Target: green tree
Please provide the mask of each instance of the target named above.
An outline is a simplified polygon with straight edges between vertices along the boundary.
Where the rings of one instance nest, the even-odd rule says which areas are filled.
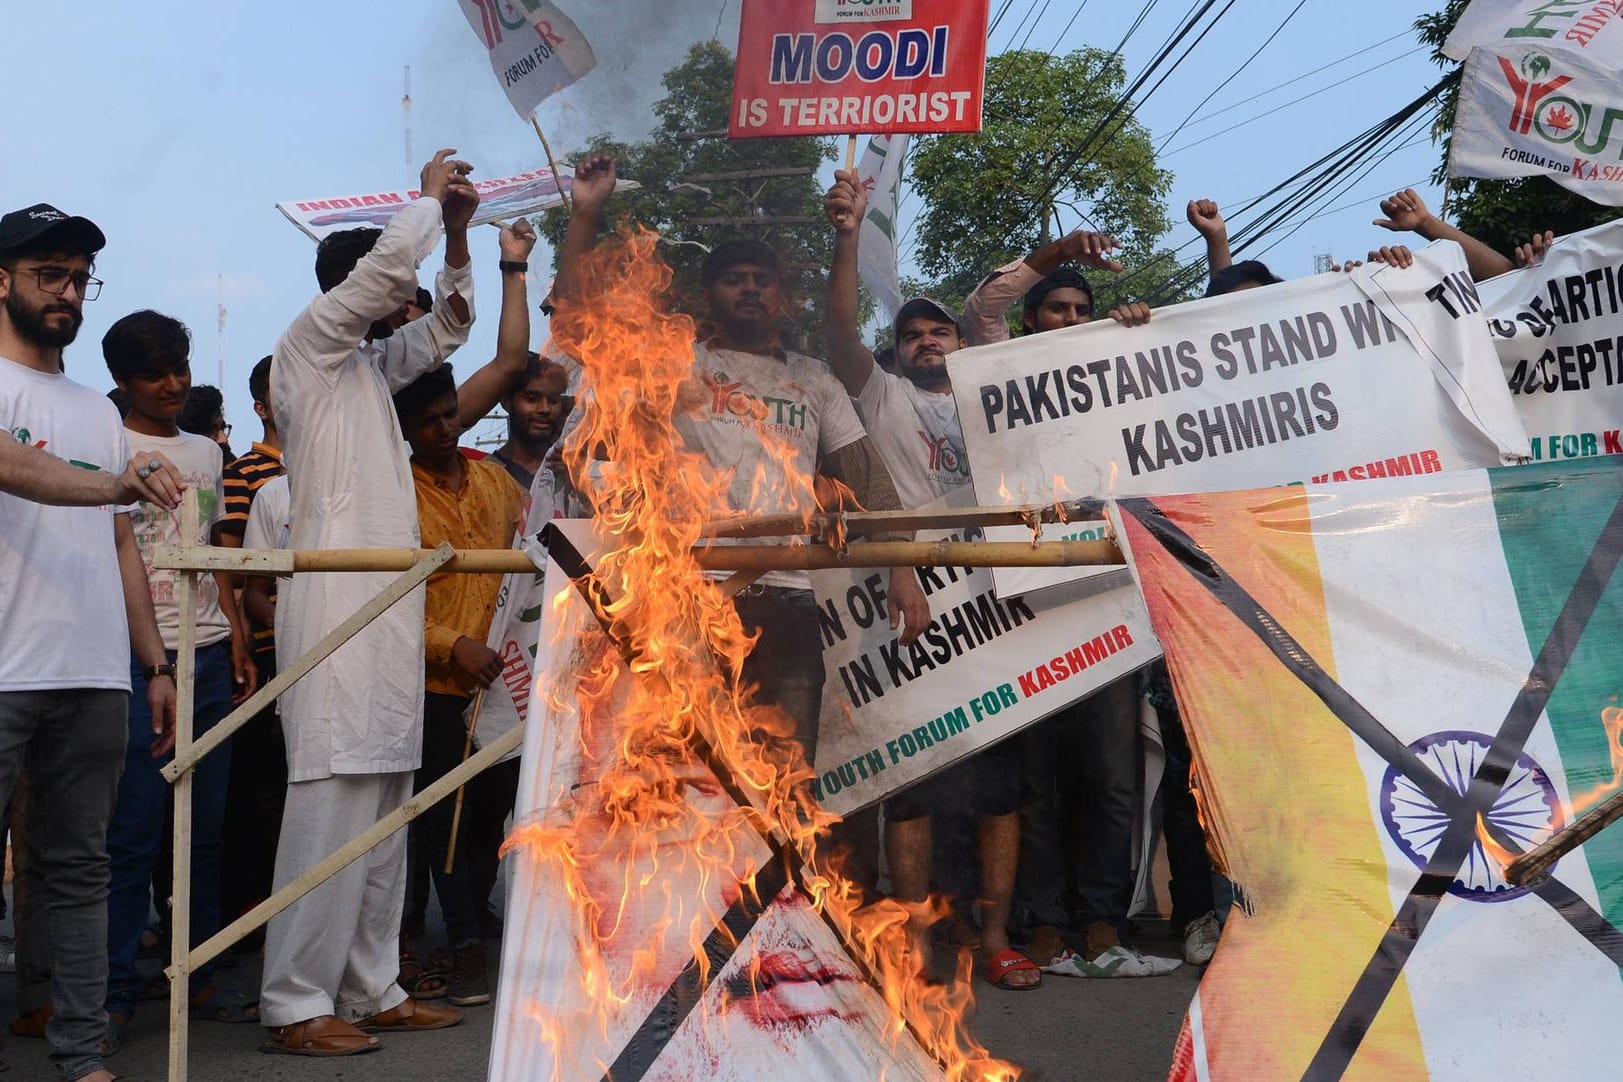
[[[986,272],[1055,239],[1053,222],[1060,212],[1122,242],[1121,260],[1137,273],[1127,290],[1117,288],[1108,273],[1093,274],[1099,311],[1132,294],[1164,304],[1186,296],[1156,296],[1157,287],[1172,278],[1178,263],[1156,244],[1170,229],[1165,203],[1173,177],[1157,166],[1150,134],[1135,119],[1118,117],[1104,130],[1110,135],[1077,154],[1120,98],[1126,79],[1121,56],[1089,47],[1058,58],[1034,49],[1007,52],[989,59],[982,133],[929,136],[917,141],[910,165],[912,183],[925,205],[917,223],[919,267],[936,279],[941,300],[960,301]]]
[[[1432,175],[1435,183],[1448,185],[1448,208],[1457,226],[1507,256],[1533,233],[1551,229],[1559,236],[1623,217],[1623,208],[1603,207],[1540,176],[1500,180],[1448,177],[1447,162],[1458,102],[1459,84],[1457,78],[1444,91],[1434,132],[1441,144],[1442,158]],[[1446,69],[1457,63],[1443,54],[1441,48],[1467,5],[1467,0],[1447,0],[1441,11],[1420,17],[1414,25],[1420,42],[1430,47],[1433,61]]]
[[[807,138],[731,140],[725,137],[731,108],[734,64],[731,52],[710,40],[693,46],[685,60],[662,78],[667,94],[654,108],[659,123],[649,140],[625,144],[604,133],[593,137],[577,161],[592,153],[612,153],[619,159],[619,175],[642,187],[616,194],[606,219],[653,229],[664,237],[663,254],[676,272],[671,301],[678,308],[700,317],[704,311],[697,279],[706,250],[734,235],[761,239],[776,247],[783,265],[800,343],[815,353],[821,342],[822,277],[832,251],[832,233],[822,213],[822,190],[815,173],[834,152],[829,141]],[[559,209],[545,216],[539,227],[558,249],[568,217]]]

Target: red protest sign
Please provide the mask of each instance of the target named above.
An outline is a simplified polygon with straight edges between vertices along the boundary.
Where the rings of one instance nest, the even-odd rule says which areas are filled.
[[[986,59],[986,34],[989,0],[744,0],[729,134],[734,138],[799,135],[970,132],[980,130]]]

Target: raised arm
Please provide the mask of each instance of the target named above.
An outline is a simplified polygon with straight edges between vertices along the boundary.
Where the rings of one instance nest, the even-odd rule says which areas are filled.
[[[962,326],[966,340],[973,346],[1006,340],[1009,336],[1006,318],[1007,311],[1044,277],[1069,260],[1088,268],[1120,272],[1124,266],[1108,254],[1120,245],[1108,235],[1085,231],[1075,231],[1034,251],[1022,259],[995,270],[980,282],[965,301]]]
[[[835,183],[825,196],[825,209],[835,230],[833,259],[829,277],[825,329],[829,364],[851,397],[859,396],[871,378],[876,366],[871,353],[861,339],[858,324],[858,250],[861,222],[867,208],[867,193],[857,173],[840,170],[835,173]]]
[[[901,509],[901,503],[890,474],[870,437],[865,437],[824,455],[821,464],[822,471],[846,485],[855,495],[863,509],[871,511]],[[900,641],[908,646],[919,637],[931,621],[929,606],[913,568],[908,566],[892,568],[886,602],[892,630],[901,630]],[[894,535],[873,535],[873,540],[911,540],[907,534]]]
[[[463,381],[458,390],[459,420],[464,430],[472,427],[485,417],[524,377],[529,353],[530,326],[526,270],[502,269],[502,297],[495,357]],[[538,238],[529,220],[521,218],[510,226],[502,226],[500,241],[501,261],[505,264],[526,264]]]
[[[436,276],[434,309],[424,317],[405,324],[383,343],[382,371],[392,391],[399,390],[423,374],[439,366],[466,341],[473,321],[473,284],[467,240],[468,225],[479,203],[478,193],[466,176],[469,167],[460,162],[447,182],[443,215],[446,245],[444,269]]]
[[[177,470],[158,452],[144,452],[130,461],[119,474],[80,468],[44,451],[0,434],[0,491],[39,503],[60,506],[126,505],[143,500],[171,509],[177,507],[184,484]]]
[[[423,254],[430,250],[443,218],[443,203],[452,188],[452,177],[471,167],[450,157],[454,150],[440,150],[421,172],[421,197],[394,215],[371,250],[356,265],[344,281],[315,298],[284,332],[276,353],[324,369],[337,370],[374,323],[394,313],[414,296],[417,286],[416,267]],[[448,239],[448,258],[453,253]],[[467,261],[463,243],[463,265]]]
[[[1384,218],[1374,219],[1374,224],[1393,231],[1413,231],[1428,240],[1450,239],[1459,243],[1464,250],[1469,270],[1474,280],[1481,281],[1509,272],[1514,266],[1509,259],[1458,228],[1448,224],[1431,213],[1422,199],[1413,189],[1406,189],[1379,203]]]
[[[604,208],[615,189],[617,178],[617,162],[611,155],[593,155],[577,166],[571,186],[572,199],[570,219],[559,258],[559,270],[552,293],[557,300],[577,296],[589,285],[581,280],[581,265],[584,258],[595,246],[602,225]]]
[[[1186,216],[1189,222],[1205,240],[1209,274],[1226,268],[1233,263],[1225,221],[1216,202],[1208,198],[1189,201],[1186,210]]]

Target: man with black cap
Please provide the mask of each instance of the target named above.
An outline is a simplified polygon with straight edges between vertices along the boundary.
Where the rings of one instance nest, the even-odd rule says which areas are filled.
[[[893,322],[898,376],[882,371],[859,336],[857,240],[867,205],[866,189],[855,172],[837,171],[824,205],[836,232],[828,289],[827,332],[831,367],[854,401],[859,416],[880,449],[906,507],[916,508],[963,490],[971,479],[962,430],[945,362],[948,355],[966,345],[957,318],[943,304],[927,298],[911,298],[900,307]],[[983,975],[995,988],[1028,989],[1040,984],[1041,974],[1031,960],[1010,946],[1007,931],[1019,857],[1021,776],[1017,744],[1006,740],[973,755],[886,801],[885,848],[894,896],[905,902],[923,902],[931,884],[932,819],[954,812],[974,819],[980,878]],[[926,929],[913,929],[921,939]]]
[[[0,741],[0,793],[10,794],[26,754],[33,790],[31,815],[49,826],[49,844],[38,847],[51,921],[54,1011],[46,1030],[52,1062],[63,1079],[111,1082],[99,1051],[106,1031],[108,857],[105,842],[126,747],[131,653],[145,666],[156,757],[166,754],[173,742],[176,691],[129,516],[113,506],[54,507],[0,494],[6,543],[0,553]],[[66,378],[61,357],[83,323],[82,303],[98,296],[102,283],[90,273],[106,238],[91,221],[40,204],[0,217],[0,432],[87,471],[120,471],[129,457],[119,413],[104,396]],[[167,467],[152,455],[136,466],[149,477]]]

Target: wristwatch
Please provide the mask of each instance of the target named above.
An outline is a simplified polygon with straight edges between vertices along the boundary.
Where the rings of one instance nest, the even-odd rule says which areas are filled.
[[[145,679],[149,681],[157,677],[166,676],[172,679],[175,677],[176,670],[173,664],[164,663],[147,667],[143,674]]]
[[[503,272],[516,272],[523,273],[528,271],[529,267],[527,261],[500,260],[499,265],[499,269]]]

